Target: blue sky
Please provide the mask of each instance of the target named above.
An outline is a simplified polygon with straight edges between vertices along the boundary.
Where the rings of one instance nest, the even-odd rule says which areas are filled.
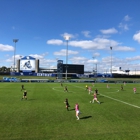
[[[58,59],[63,60],[66,64],[66,42],[64,37],[69,35],[70,39],[68,42],[68,64],[85,64],[85,71],[92,71],[95,67],[96,63],[97,64],[99,72],[108,70],[111,66],[111,53],[112,55],[112,67],[122,67],[123,70],[129,69],[132,70],[140,70],[140,15],[139,17],[140,10],[139,6],[140,2],[139,0],[0,0],[0,20],[0,66],[5,66],[9,67],[13,66],[14,60],[14,49],[15,45],[12,39],[20,39],[16,44],[16,53],[15,58],[19,60],[21,56],[31,56],[40,59],[40,67],[47,68],[56,68],[56,63]],[[110,46],[112,46],[112,51],[110,50]]]

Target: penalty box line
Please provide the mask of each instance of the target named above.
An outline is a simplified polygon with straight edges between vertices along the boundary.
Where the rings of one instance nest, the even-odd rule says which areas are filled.
[[[103,94],[99,94],[107,98],[114,100],[118,102],[120,102],[124,104],[126,104],[133,107],[138,108],[140,108],[140,107],[126,102],[120,100],[107,96]],[[83,88],[78,86],[74,86],[82,89],[85,89]]]

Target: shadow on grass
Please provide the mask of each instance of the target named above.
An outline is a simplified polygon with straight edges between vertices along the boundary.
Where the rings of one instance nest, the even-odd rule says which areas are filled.
[[[75,110],[74,107],[73,109],[69,109],[69,111],[71,111]]]
[[[92,117],[93,116],[87,116],[80,118],[81,119],[88,119]]]
[[[31,101],[35,100],[37,99],[28,99],[26,100]]]

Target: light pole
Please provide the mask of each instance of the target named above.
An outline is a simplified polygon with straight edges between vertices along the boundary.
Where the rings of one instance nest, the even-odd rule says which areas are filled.
[[[98,76],[97,71],[97,62],[96,65],[96,78]]]
[[[95,65],[95,71],[94,68],[92,69],[94,70],[95,78],[97,75],[97,60],[94,58],[96,57],[91,57],[96,61]]]
[[[13,39],[14,44],[15,42],[14,54],[14,72],[15,70],[15,60],[16,48],[16,44],[18,41],[18,39]]]
[[[111,55],[111,77],[112,75],[112,47],[110,45]]]
[[[69,36],[66,36],[64,37],[66,41],[66,69],[65,78],[67,81],[67,73],[68,65],[67,67],[68,61],[68,42],[70,38]]]

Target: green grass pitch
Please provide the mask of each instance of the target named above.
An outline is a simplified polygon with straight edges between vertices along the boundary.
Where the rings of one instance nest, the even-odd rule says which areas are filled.
[[[121,84],[109,84],[110,88],[108,90],[105,83],[95,83],[95,86],[93,88],[91,83],[64,83],[63,85],[68,87],[69,92],[64,92],[63,87],[60,86],[60,83],[0,83],[0,140],[94,140],[136,140],[140,139],[140,84],[126,84],[124,87],[124,91],[120,91]],[[89,95],[87,90],[85,92],[85,85],[91,86],[93,91],[94,91],[96,87],[99,91],[98,99],[101,103],[100,105],[95,101],[92,105],[90,102],[93,96]],[[76,119],[74,107],[76,103],[79,103],[80,110],[81,112],[80,117],[80,121]],[[28,99],[26,100],[21,100],[23,93],[21,90],[21,85],[23,84],[28,93],[27,95]],[[70,105],[69,111],[66,110],[64,102],[67,97]],[[133,87],[137,88],[136,94],[133,93]]]

